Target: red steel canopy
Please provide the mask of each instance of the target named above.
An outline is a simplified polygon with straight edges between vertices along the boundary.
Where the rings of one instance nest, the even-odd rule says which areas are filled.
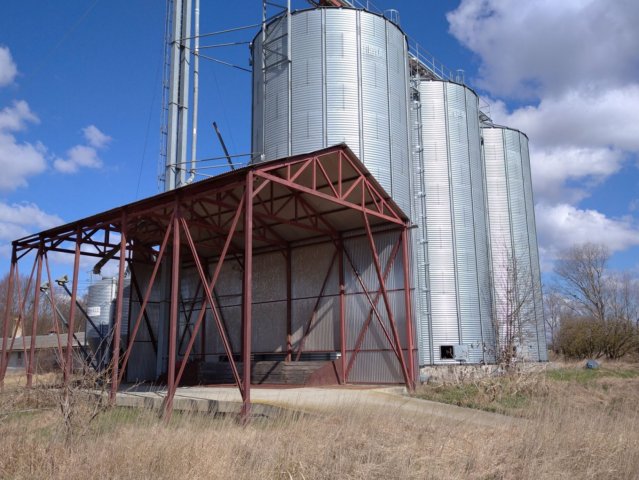
[[[70,380],[72,364],[72,333],[78,316],[76,304],[80,256],[119,261],[118,291],[116,299],[111,370],[111,400],[114,400],[142,321],[148,321],[146,308],[163,260],[171,269],[168,353],[170,359],[176,359],[179,284],[181,268],[187,264],[196,269],[204,296],[204,304],[193,326],[194,330],[183,358],[188,358],[207,311],[212,314],[243,400],[243,414],[250,414],[253,254],[265,251],[281,251],[285,255],[291,245],[306,242],[333,243],[340,266],[340,285],[341,381],[345,383],[367,330],[375,323],[387,340],[408,388],[413,389],[416,375],[410,283],[408,218],[347,146],[342,144],[315,152],[253,165],[48,230],[14,241],[7,298],[26,298],[26,292],[20,292],[18,264],[28,253],[35,253],[28,289],[36,275],[31,339],[36,336],[43,269],[51,283],[48,252],[61,252],[75,255],[66,350],[63,365],[65,383]],[[240,263],[243,272],[241,373],[238,368],[213,292],[223,264],[229,257]],[[347,362],[344,296],[344,263],[350,264],[370,307],[369,315],[361,320],[356,345],[348,351],[351,358]],[[128,345],[119,346],[123,315],[123,286],[126,267],[133,268],[138,262],[151,266],[152,273],[147,285],[134,284],[141,307],[136,319],[131,318]],[[357,230],[367,237],[376,278],[376,289],[368,288],[343,246],[343,235]],[[12,306],[8,301],[4,315],[0,382],[3,382],[16,331],[24,317],[24,301],[18,300],[18,317],[11,319]],[[386,284],[390,264],[394,262],[401,247],[404,299],[401,313],[391,302]],[[186,362],[169,361],[164,412],[169,417],[175,391],[181,380]],[[399,239],[386,265],[382,265],[374,239],[378,231],[399,231]],[[403,334],[407,344],[402,345],[395,318],[399,312],[404,316],[407,331]],[[31,387],[34,370],[33,347],[26,362],[27,385]],[[287,359],[291,360],[290,321],[288,317],[289,338]],[[214,259],[210,270],[203,259]],[[54,303],[55,299],[50,288],[47,294]]]

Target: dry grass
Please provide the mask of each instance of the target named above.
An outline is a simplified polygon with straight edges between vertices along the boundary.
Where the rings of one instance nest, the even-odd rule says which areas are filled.
[[[590,378],[582,378],[581,369],[567,367],[563,375],[541,372],[528,377],[502,380],[526,398],[525,402],[508,408],[527,418],[515,427],[493,428],[472,426],[453,420],[382,410],[357,408],[328,415],[255,422],[244,428],[231,419],[175,414],[171,425],[165,425],[150,411],[115,409],[101,413],[84,429],[73,427],[70,435],[60,412],[59,398],[52,389],[41,388],[30,392],[9,388],[0,398],[0,478],[211,478],[265,479],[434,478],[509,479],[639,477],[639,377],[627,371],[639,373],[634,366],[613,366]],[[75,406],[79,418],[90,415],[90,405],[83,410],[79,400]]]

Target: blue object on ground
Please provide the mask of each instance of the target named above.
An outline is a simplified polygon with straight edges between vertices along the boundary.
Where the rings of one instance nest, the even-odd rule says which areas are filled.
[[[589,359],[591,360],[587,360],[585,367],[587,369],[598,369],[600,365],[599,364],[596,360]]]

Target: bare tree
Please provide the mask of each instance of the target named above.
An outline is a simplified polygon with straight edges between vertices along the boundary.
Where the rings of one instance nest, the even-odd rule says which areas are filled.
[[[526,348],[532,345],[537,345],[537,321],[535,307],[535,290],[541,287],[532,274],[529,263],[522,259],[517,258],[509,248],[503,248],[501,254],[501,258],[494,262],[493,287],[493,326],[495,333],[495,356],[498,363],[507,366],[518,360],[522,360],[528,357]]]
[[[583,314],[587,313],[600,322],[604,322],[606,318],[606,298],[607,292],[605,274],[610,255],[609,250],[604,245],[591,243],[571,248],[563,252],[555,267],[555,272],[561,279],[558,287],[561,292],[577,304]]]
[[[608,249],[603,245],[589,243],[581,246],[576,246],[565,251],[557,263],[555,271],[560,280],[559,287],[561,292],[573,305],[576,319],[582,318],[585,329],[586,321],[595,323],[596,329],[592,326],[587,330],[601,336],[601,339],[590,339],[601,347],[597,350],[611,359],[621,358],[639,345],[639,336],[637,330],[637,318],[639,314],[639,292],[638,281],[627,273],[611,272],[607,269],[610,256]],[[578,323],[570,326],[575,332]]]
[[[546,331],[550,342],[550,346],[554,353],[559,353],[559,348],[558,337],[561,324],[563,319],[567,317],[570,313],[571,309],[567,302],[567,299],[554,287],[550,287],[545,290],[544,299],[544,319],[546,327]]]

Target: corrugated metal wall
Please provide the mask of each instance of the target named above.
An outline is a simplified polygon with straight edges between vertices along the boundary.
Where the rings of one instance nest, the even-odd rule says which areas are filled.
[[[547,354],[541,295],[541,287],[529,158],[527,137],[519,131],[501,127],[482,128],[483,146],[486,167],[487,199],[492,261],[494,314],[499,326],[503,345],[507,318],[520,305],[521,312],[515,324],[522,332],[514,334],[522,339],[518,348],[519,354],[532,361],[547,361]]]
[[[290,84],[288,80],[288,63],[276,63],[287,56],[287,26],[286,16],[271,22],[268,27],[267,48],[262,48],[262,33],[258,34],[253,43],[253,105],[252,150],[255,154],[253,161],[269,160],[295,154],[305,153],[345,142],[408,215],[411,210],[411,188],[408,115],[408,67],[406,38],[399,28],[381,16],[365,11],[350,9],[316,9],[296,12],[291,15]],[[262,71],[263,59],[266,69]]]
[[[416,259],[421,310],[420,363],[456,363],[455,360],[441,359],[440,346],[462,344],[469,346],[469,362],[489,361],[493,338],[490,326],[490,277],[484,199],[484,186],[480,143],[477,96],[465,86],[449,82],[416,80],[412,111],[415,135],[414,168],[418,181],[415,210],[418,214],[417,222],[420,229],[418,251]]]
[[[293,352],[297,352],[305,332],[303,352],[328,353],[336,354],[341,351],[339,313],[339,263],[332,243],[293,247],[291,251],[291,268],[292,288],[291,315]],[[253,269],[253,318],[252,349],[254,354],[285,353],[287,348],[286,257],[280,252],[255,254]],[[370,304],[353,268],[357,271],[372,299],[379,286],[368,239],[362,235],[344,239],[344,261],[346,328],[346,350],[355,349],[357,337],[371,310]],[[367,331],[349,377],[351,383],[404,383],[401,370],[378,320],[374,319]],[[243,274],[240,265],[230,256],[222,268],[215,292],[220,306],[219,311],[235,354],[241,353],[241,310]],[[191,301],[196,300],[190,322],[194,323],[202,306],[202,290],[197,290],[199,278],[193,268],[185,268],[180,273],[181,306],[178,324],[178,342],[183,338],[178,358],[183,355],[192,331],[187,325],[187,312],[191,310]],[[142,323],[128,367],[128,381],[154,380],[165,371],[166,357],[161,363],[163,367],[156,372],[156,359],[146,326]],[[403,281],[402,252],[395,256],[386,281],[391,306],[402,345],[407,346],[407,328]],[[205,315],[206,356],[202,357],[201,330],[196,339],[192,355],[208,362],[224,362],[226,354],[210,309]],[[399,236],[397,232],[375,234],[375,242],[381,264],[384,270]],[[161,286],[159,281],[155,286],[147,309],[155,331],[163,315],[160,306]],[[377,308],[384,326],[390,333],[391,329],[383,300],[380,296]],[[135,271],[142,284],[147,284],[152,269],[138,265]],[[132,317],[137,317],[140,305],[136,298],[132,306]],[[317,310],[313,317],[313,309],[317,303]],[[347,361],[352,357],[348,351]]]

